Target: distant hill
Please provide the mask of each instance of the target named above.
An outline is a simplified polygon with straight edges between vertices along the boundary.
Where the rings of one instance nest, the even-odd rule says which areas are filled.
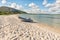
[[[12,8],[4,6],[3,6],[1,7],[0,8],[0,15],[3,15],[7,14],[5,15],[12,14],[17,14],[26,13],[26,12],[19,10]]]

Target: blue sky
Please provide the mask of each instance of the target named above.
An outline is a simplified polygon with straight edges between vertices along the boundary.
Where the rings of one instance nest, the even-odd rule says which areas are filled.
[[[41,9],[45,9],[45,8],[42,4],[44,0],[6,0],[9,2],[15,2],[15,3],[23,5],[25,7],[26,7],[25,4],[27,4],[27,5],[33,2],[34,3],[40,7]],[[54,3],[56,1],[54,0],[48,0],[48,3]]]
[[[44,0],[7,0],[7,4],[6,5],[8,4],[9,5],[8,1],[9,2],[14,3],[12,2],[19,4],[19,5],[23,5],[25,7],[27,6],[24,4],[28,4],[27,5],[33,2],[34,3],[40,7],[38,8],[45,9],[45,8],[42,4]],[[48,3],[54,3],[56,1],[54,0],[48,0]],[[2,5],[1,2],[3,0],[0,0],[0,5]]]
[[[36,6],[37,7],[38,6],[40,10],[48,10],[49,9],[49,7],[45,7],[45,6],[52,6],[52,3],[53,5],[56,5],[56,4],[54,4],[56,1],[59,1],[59,0],[0,0],[0,7],[2,4],[3,6],[6,5],[6,6],[10,6],[11,5],[14,4],[13,6],[15,5],[22,5],[23,8],[25,9],[31,9],[33,6]],[[44,2],[45,4],[43,5]],[[5,4],[4,1],[5,1]],[[30,4],[30,7],[29,7]],[[52,7],[52,8],[54,8]],[[45,1],[45,2],[44,1]],[[2,2],[3,2],[3,3]],[[32,6],[31,5],[32,5]],[[31,8],[30,7],[31,7]],[[51,9],[51,8],[50,9]]]

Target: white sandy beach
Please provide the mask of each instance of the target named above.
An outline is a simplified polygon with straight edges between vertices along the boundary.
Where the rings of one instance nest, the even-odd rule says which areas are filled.
[[[47,25],[38,23],[34,23],[24,22],[20,20],[22,19],[19,19],[17,15],[7,15],[9,16],[4,15],[6,16],[0,16],[0,40],[60,40],[60,29],[52,27],[50,27]]]

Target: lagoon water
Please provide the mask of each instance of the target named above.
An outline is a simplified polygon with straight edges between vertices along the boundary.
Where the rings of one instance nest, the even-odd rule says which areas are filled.
[[[20,17],[26,18],[30,18],[36,22],[41,23],[47,24],[51,26],[60,27],[60,14],[20,14]]]

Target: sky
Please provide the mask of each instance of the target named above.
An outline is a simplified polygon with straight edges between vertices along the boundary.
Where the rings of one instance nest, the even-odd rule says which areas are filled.
[[[0,6],[6,6],[20,10],[25,11],[29,13],[56,13],[54,14],[59,13],[60,13],[60,0],[0,0]]]

